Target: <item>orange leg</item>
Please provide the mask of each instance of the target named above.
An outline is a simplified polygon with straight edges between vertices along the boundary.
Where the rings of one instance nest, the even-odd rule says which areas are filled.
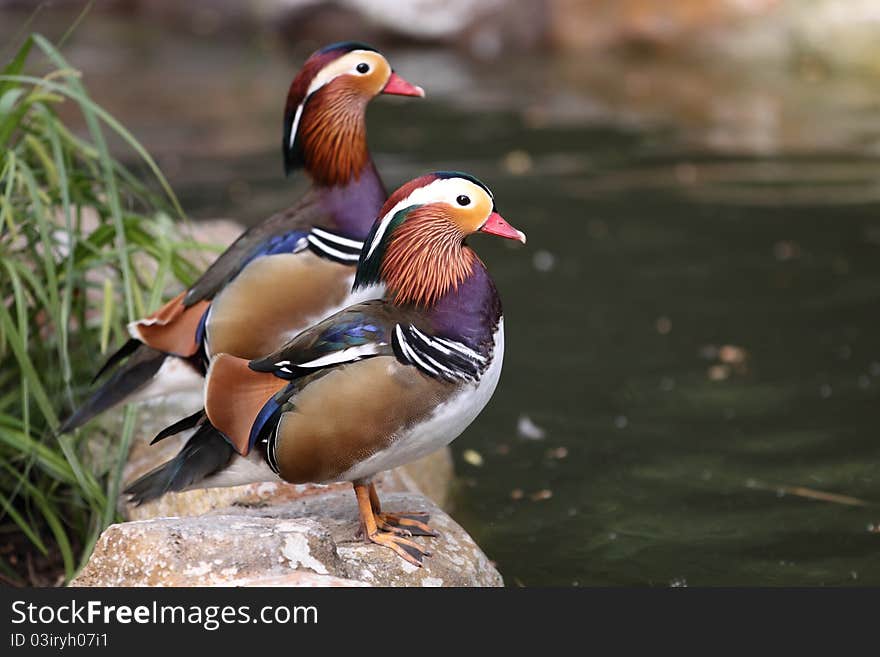
[[[374,483],[369,483],[369,494],[371,507],[380,529],[400,534],[406,536],[438,536],[437,532],[426,524],[430,514],[422,512],[383,513]]]
[[[373,511],[369,486],[364,483],[353,483],[354,489],[357,498],[363,533],[366,540],[390,548],[407,561],[417,566],[421,566],[423,557],[430,556],[429,552],[425,551],[416,543],[396,533],[381,530]]]

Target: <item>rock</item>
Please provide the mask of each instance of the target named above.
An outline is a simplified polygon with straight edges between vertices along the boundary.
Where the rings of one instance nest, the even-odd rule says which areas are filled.
[[[626,46],[689,47],[695,40],[717,31],[737,28],[747,18],[764,16],[778,8],[779,0],[678,0],[671,2],[664,0],[593,0],[586,2],[579,0],[547,0],[549,19],[548,41],[561,50],[595,50]]]
[[[302,571],[294,571],[288,574],[276,576],[259,576],[240,578],[222,584],[223,586],[252,587],[368,587],[369,584],[352,580]]]
[[[307,0],[263,0],[263,17],[266,24],[280,27],[281,33],[297,41],[311,39],[321,42],[335,39],[342,32],[357,33],[372,43],[386,43],[402,37],[415,42],[442,43],[454,44],[480,58],[492,58],[504,52],[518,52],[537,47],[542,39],[547,22],[544,0],[422,0],[416,3],[402,3],[395,0],[345,0],[317,5]],[[340,24],[349,29],[340,29]]]
[[[407,563],[387,548],[364,542],[356,536],[359,525],[355,499],[350,490],[330,487],[285,503],[256,508],[232,507],[197,517],[159,518],[111,525],[101,536],[91,558],[72,586],[364,586],[502,586],[501,576],[468,534],[437,506],[415,493],[383,494],[383,505],[391,511],[429,511],[431,524],[441,535],[414,539],[433,553],[420,568]]]

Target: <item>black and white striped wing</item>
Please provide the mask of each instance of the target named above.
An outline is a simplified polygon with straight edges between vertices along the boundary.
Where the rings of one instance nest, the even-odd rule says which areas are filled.
[[[309,248],[319,256],[344,264],[357,265],[364,242],[342,236],[323,228],[313,227],[307,238]]]
[[[489,355],[480,353],[464,343],[441,337],[428,335],[411,324],[397,324],[392,335],[392,345],[395,355],[399,361],[414,366],[427,375],[452,382],[469,381],[476,381],[489,364]]]

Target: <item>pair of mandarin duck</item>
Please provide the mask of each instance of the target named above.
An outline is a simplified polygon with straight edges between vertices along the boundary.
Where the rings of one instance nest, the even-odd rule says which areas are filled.
[[[349,481],[354,485],[364,539],[387,547],[417,566],[428,553],[411,537],[435,534],[423,513],[383,513],[372,479],[379,472],[405,464],[446,445],[462,433],[487,404],[499,380],[505,343],[500,297],[486,267],[464,240],[477,232],[525,242],[525,235],[511,226],[497,212],[491,191],[475,177],[459,172],[434,172],[409,181],[388,197],[366,145],[365,112],[369,101],[380,94],[422,97],[424,92],[395,73],[383,55],[363,43],[333,43],[311,55],[291,84],[285,105],[283,151],[286,174],[302,168],[312,183],[300,202],[244,232],[207,270],[195,284],[147,318],[129,324],[130,340],[111,356],[99,373],[109,378],[65,422],[61,431],[70,431],[115,404],[172,393],[195,376],[204,377],[204,409],[162,430],[155,441],[191,428],[195,430],[177,456],[131,484],[125,492],[138,504],[172,491],[282,479],[293,483]]]

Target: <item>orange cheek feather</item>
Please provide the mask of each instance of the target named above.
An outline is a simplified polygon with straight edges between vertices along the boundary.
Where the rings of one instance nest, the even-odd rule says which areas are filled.
[[[334,81],[318,92],[307,106],[308,111],[304,113],[298,136],[303,142],[304,156],[312,176],[318,183],[330,186],[344,183],[351,179],[357,179],[369,158],[367,147],[362,105],[363,99],[360,92],[340,85]]]
[[[475,203],[471,206],[459,207],[452,207],[449,212],[449,216],[452,221],[461,231],[463,236],[469,235],[477,231],[491,211],[491,206],[489,200],[483,197],[478,197]]]
[[[476,256],[472,250],[462,247],[463,234],[445,204],[429,204],[413,210],[407,219],[395,232],[389,244],[382,265],[383,276],[389,289],[393,292],[397,304],[411,303],[422,306],[429,307],[450,290],[455,288],[471,273]]]

